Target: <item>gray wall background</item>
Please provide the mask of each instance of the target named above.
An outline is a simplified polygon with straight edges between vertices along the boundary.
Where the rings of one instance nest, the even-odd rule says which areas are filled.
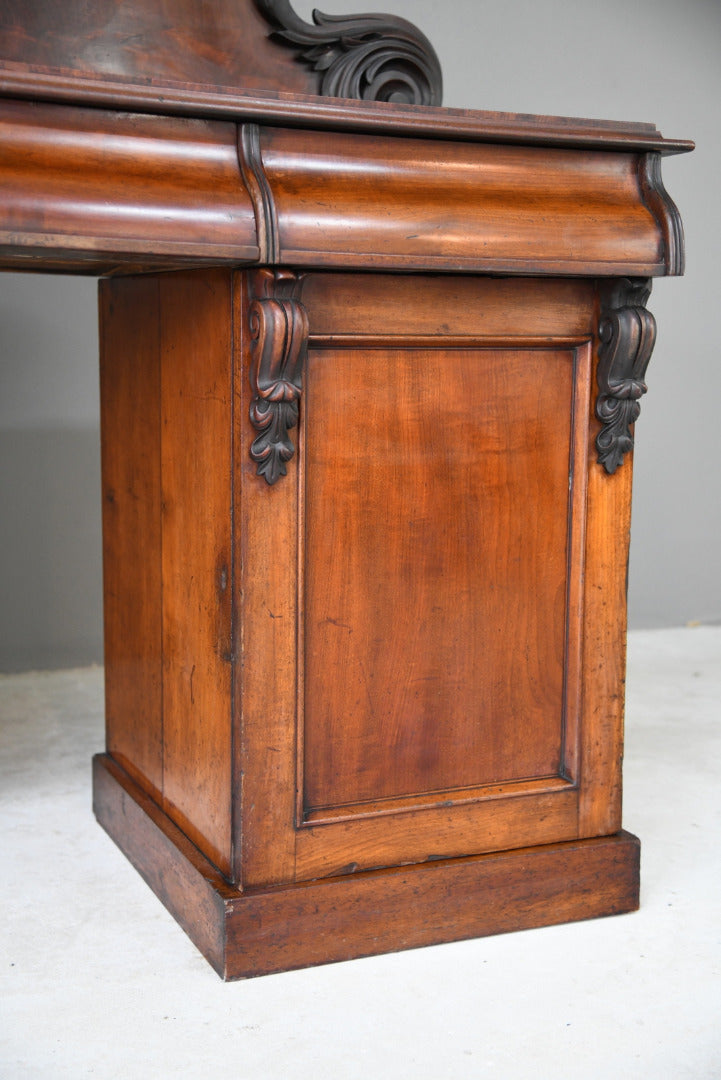
[[[665,160],[665,184],[681,210],[687,231],[687,277],[656,282],[650,304],[660,328],[637,432],[629,607],[632,628],[721,619],[721,487],[716,416],[721,388],[717,319],[721,241],[721,198],[716,194],[721,170],[721,0],[518,0],[493,3],[482,0],[387,0],[365,4],[355,0],[327,0],[322,9],[336,13],[388,9],[417,23],[435,44],[444,70],[446,106],[654,122],[667,137],[694,138],[699,146],[693,155]],[[96,285],[93,279],[5,274],[0,279],[0,671],[69,666],[102,660],[100,497],[97,362]],[[312,2],[296,0],[297,13],[309,20]]]

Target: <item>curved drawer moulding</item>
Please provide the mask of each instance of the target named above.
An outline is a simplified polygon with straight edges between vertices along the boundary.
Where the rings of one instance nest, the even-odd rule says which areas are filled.
[[[663,190],[658,169],[640,170],[638,153],[562,150],[502,145],[436,142],[264,128],[260,136],[260,156],[277,223],[280,263],[303,265],[359,266],[501,272],[660,275],[678,272],[677,258],[667,258],[667,239],[675,209]],[[653,199],[648,196],[655,176],[658,180]]]
[[[234,123],[124,114],[46,104],[0,101],[0,137],[2,141],[2,217],[0,221],[0,246],[15,253],[56,251],[96,261],[98,252],[106,252],[120,260],[127,257],[250,262],[259,258],[252,201],[239,172]]]
[[[161,116],[0,99],[3,189],[0,241],[1,264],[106,272],[119,265],[174,266],[220,263],[331,267],[486,272],[655,276],[682,272],[682,233],[677,211],[663,189],[659,152],[578,149],[446,141],[263,127],[250,123]]]

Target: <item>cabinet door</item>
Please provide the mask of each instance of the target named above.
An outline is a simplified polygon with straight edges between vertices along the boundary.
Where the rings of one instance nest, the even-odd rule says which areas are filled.
[[[249,459],[245,401],[238,420],[241,466],[240,565],[243,647],[239,697],[239,870],[247,886],[308,879],[360,870],[568,840],[616,829],[619,717],[614,713],[623,656],[607,656],[611,675],[584,677],[585,655],[601,632],[611,642],[623,600],[607,559],[589,583],[587,543],[608,535],[609,481],[593,499],[592,415],[594,291],[588,282],[309,275],[301,292],[311,325],[295,458],[272,488],[256,475]],[[583,603],[589,588],[604,590],[604,602]]]

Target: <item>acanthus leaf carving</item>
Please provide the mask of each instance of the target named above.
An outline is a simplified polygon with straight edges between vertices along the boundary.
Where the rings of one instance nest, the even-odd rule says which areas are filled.
[[[442,75],[439,60],[430,42],[412,23],[392,15],[379,14],[331,16],[316,10],[313,14],[314,24],[307,23],[296,14],[288,0],[257,0],[258,7],[276,29],[276,36],[299,49],[302,59],[321,75],[320,93],[325,96],[405,104],[440,105],[442,98]]]
[[[302,372],[307,350],[308,330],[308,315],[302,303],[296,299],[267,297],[252,300],[249,310],[249,321],[251,336],[251,361],[250,378],[253,395],[250,408],[250,420],[258,434],[251,446],[250,455],[257,465],[257,472],[270,486],[287,473],[286,464],[296,452],[289,432],[298,422],[299,404],[302,388]]]
[[[599,462],[610,475],[622,464],[625,454],[633,449],[634,441],[631,428],[640,414],[640,399],[646,392],[645,373],[654,347],[656,332],[656,321],[645,306],[651,291],[650,280],[624,278],[613,283],[603,296],[599,326],[598,369],[597,377],[599,392],[596,404],[596,415],[603,425],[596,439]]]

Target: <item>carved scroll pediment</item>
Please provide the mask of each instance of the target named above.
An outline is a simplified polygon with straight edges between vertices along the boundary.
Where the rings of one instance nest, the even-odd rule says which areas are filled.
[[[323,96],[422,105],[440,105],[442,98],[442,75],[437,55],[427,38],[411,23],[395,16],[380,14],[333,16],[313,11],[314,24],[307,23],[296,14],[288,0],[256,0],[259,9],[275,29],[273,35],[298,50],[300,59],[321,75],[320,92]]]

